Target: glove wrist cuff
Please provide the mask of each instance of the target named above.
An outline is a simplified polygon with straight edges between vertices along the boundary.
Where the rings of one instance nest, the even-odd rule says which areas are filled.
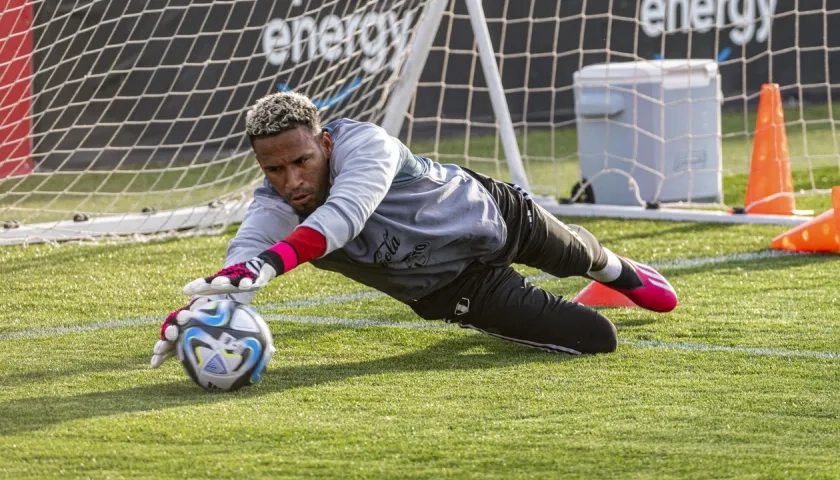
[[[273,267],[278,274],[286,273],[296,267],[299,263],[299,257],[297,252],[293,246],[285,241],[281,241],[257,256]]]

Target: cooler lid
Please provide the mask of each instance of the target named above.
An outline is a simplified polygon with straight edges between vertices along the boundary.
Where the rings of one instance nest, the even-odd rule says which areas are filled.
[[[718,65],[714,60],[706,59],[667,59],[663,60],[647,60],[628,62],[612,62],[585,66],[574,74],[575,84],[592,85],[647,83],[660,83],[666,88],[706,87],[718,74]]]

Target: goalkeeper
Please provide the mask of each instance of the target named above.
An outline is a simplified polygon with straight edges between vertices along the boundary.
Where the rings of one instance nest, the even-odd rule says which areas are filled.
[[[406,303],[423,319],[452,322],[502,339],[545,350],[575,354],[615,351],[617,345],[616,330],[610,320],[594,309],[556,296],[531,284],[511,267],[512,262],[531,266],[557,277],[581,276],[601,282],[649,310],[666,313],[676,307],[677,297],[671,285],[655,270],[612,253],[584,228],[562,223],[534,202],[519,186],[500,182],[456,165],[440,164],[411,153],[406,146],[374,124],[340,118],[322,127],[317,110],[307,97],[291,92],[270,94],[253,105],[246,115],[246,131],[265,178],[228,248],[223,270],[185,285],[184,293],[195,296],[189,306],[171,313],[164,321],[151,363],[156,368],[174,354],[178,313],[222,296],[246,303],[271,280],[308,261],[320,269],[334,271]]]

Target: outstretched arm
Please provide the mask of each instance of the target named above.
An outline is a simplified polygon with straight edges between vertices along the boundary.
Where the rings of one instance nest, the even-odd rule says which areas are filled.
[[[286,256],[287,267],[279,272],[293,268],[292,261],[295,256],[294,244],[306,254],[311,254],[310,250],[318,250],[305,241],[312,235],[303,227],[299,226],[299,219],[290,206],[266,185],[255,190],[254,198],[236,235],[229,243],[223,269],[211,276],[194,280],[184,287],[184,293],[195,295],[212,296],[212,298],[229,298],[246,304],[254,297],[256,288],[251,288],[260,275],[261,268],[255,264],[266,261],[259,256]],[[277,259],[271,257],[270,262],[277,265]]]
[[[288,205],[267,186],[262,186],[255,191],[254,200],[247,211],[246,215],[235,236],[228,245],[223,271],[233,268],[237,265],[244,263],[284,240],[293,235],[299,223],[298,217]],[[220,297],[229,298],[247,304],[255,295],[255,291],[241,291],[219,295]]]
[[[373,125],[354,122],[341,126],[330,161],[335,177],[326,202],[318,208],[295,230],[272,245],[264,242],[245,251],[249,254],[235,257],[237,261],[212,276],[195,280],[184,287],[185,294],[237,294],[254,291],[263,287],[276,276],[292,269],[298,265],[320,257],[340,248],[360,234],[365,224],[387,193],[401,164],[400,144],[387,135],[384,130]]]
[[[267,248],[283,239],[294,235],[299,221],[289,206],[264,186],[255,191],[254,199],[236,235],[228,245],[223,271],[233,268],[262,252]],[[188,305],[173,311],[163,320],[158,341],[154,344],[151,365],[156,369],[175,354],[175,343],[179,334],[178,324],[188,321],[191,317],[191,312],[213,300],[230,299],[243,303],[249,303],[255,295],[255,291],[241,291],[225,294],[205,294],[201,292],[194,292],[194,296]],[[200,280],[206,284],[205,278]]]

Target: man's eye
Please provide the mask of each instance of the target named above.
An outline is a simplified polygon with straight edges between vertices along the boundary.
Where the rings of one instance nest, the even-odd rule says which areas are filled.
[[[304,157],[300,158],[299,158],[296,163],[301,164],[305,163],[307,160],[307,158],[302,158]]]

